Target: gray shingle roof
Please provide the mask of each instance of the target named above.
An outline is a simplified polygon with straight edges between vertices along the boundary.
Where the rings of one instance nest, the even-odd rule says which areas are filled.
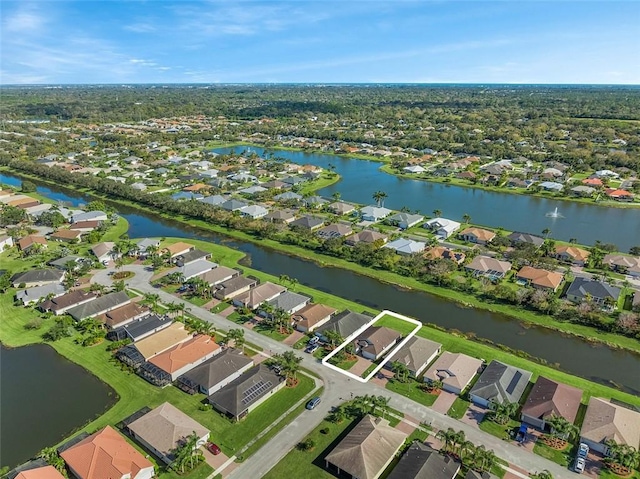
[[[35,269],[22,273],[18,273],[13,276],[11,280],[13,284],[44,282],[61,282],[64,276],[64,271],[53,269]]]
[[[388,477],[388,479],[453,479],[461,467],[460,463],[456,461],[450,456],[442,456],[437,451],[422,443],[415,441],[404,454],[396,466]]]
[[[483,372],[476,383],[470,391],[470,395],[474,395],[487,400],[502,403],[506,402],[517,403],[520,399],[532,376],[531,372],[514,367],[495,360],[493,360]]]
[[[338,332],[343,338],[347,338],[361,327],[372,320],[372,317],[363,314],[352,312],[347,310],[333,318],[316,330],[321,334],[329,330]]]
[[[286,291],[281,294],[268,302],[271,305],[275,308],[279,308],[285,311],[289,312],[309,302],[310,298],[306,296],[290,291]]]
[[[231,376],[236,372],[248,365],[253,363],[253,360],[239,351],[234,349],[226,349],[226,350],[194,368],[179,378],[185,378],[202,387],[208,390]]]
[[[130,302],[130,299],[125,291],[121,291],[119,292],[109,293],[94,300],[74,307],[68,310],[68,314],[72,316],[75,320],[79,321],[107,311]]]
[[[618,300],[621,289],[603,282],[578,277],[570,285],[566,293],[569,296],[574,296],[585,299],[587,295],[597,298],[603,299],[609,297],[616,301]]]

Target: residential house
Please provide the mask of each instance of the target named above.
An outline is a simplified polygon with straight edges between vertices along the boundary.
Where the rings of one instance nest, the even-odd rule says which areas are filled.
[[[108,217],[107,213],[100,211],[90,211],[86,212],[78,213],[72,215],[70,219],[72,223],[87,221],[107,221]]]
[[[616,254],[608,254],[604,256],[602,263],[609,266],[613,270],[617,272],[635,277],[640,277],[640,257],[636,257],[628,255]]]
[[[158,250],[160,245],[160,241],[158,239],[144,238],[136,242],[136,248],[138,255],[145,257],[149,254],[148,251],[149,248],[153,249]]]
[[[517,244],[526,244],[534,246],[536,249],[542,246],[544,242],[544,238],[534,235],[527,233],[518,232],[514,232],[507,236],[507,237],[515,247]]]
[[[303,332],[311,332],[324,324],[330,320],[337,310],[322,304],[310,303],[292,315],[292,323],[297,330]]]
[[[493,360],[484,370],[469,393],[470,400],[478,405],[485,407],[489,407],[491,402],[504,403],[518,403],[522,396],[532,376],[531,372],[511,366],[495,360]]]
[[[82,231],[71,229],[61,229],[50,235],[50,239],[52,240],[69,243],[79,243],[82,235]]]
[[[193,250],[195,250],[195,246],[191,244],[183,242],[177,242],[167,246],[162,249],[169,253],[171,258],[172,259],[185,254]]]
[[[593,195],[596,191],[596,189],[592,187],[588,186],[580,185],[574,187],[570,189],[570,192],[576,196],[583,197],[589,197]]]
[[[346,203],[337,201],[327,206],[332,212],[338,215],[343,215],[352,214],[357,209],[353,205]]]
[[[207,196],[199,199],[197,200],[201,202],[212,206],[219,206],[229,200],[229,198],[225,196],[219,195],[210,195],[212,196]]]
[[[258,280],[253,278],[249,278],[242,276],[236,276],[236,277],[218,284],[215,287],[214,297],[220,300],[225,301],[233,298],[247,291],[258,284]]]
[[[47,465],[46,466],[36,467],[30,469],[22,470],[14,476],[10,473],[6,476],[9,479],[65,479],[65,477],[56,469],[53,466]]]
[[[426,243],[403,238],[399,238],[383,246],[385,248],[393,249],[396,253],[404,255],[408,255],[415,254],[423,252],[426,246]]]
[[[14,274],[11,278],[11,282],[14,288],[23,287],[29,288],[44,285],[61,283],[64,279],[66,274],[65,271],[54,269],[34,269],[24,272]]]
[[[389,216],[386,220],[387,222],[404,230],[412,227],[417,225],[424,220],[424,216],[417,214],[413,214],[402,212]]]
[[[40,310],[44,312],[49,311],[53,312],[56,315],[62,315],[69,309],[75,306],[81,305],[92,301],[97,297],[97,293],[91,292],[87,292],[80,290],[76,290],[44,301],[38,306]]]
[[[163,329],[135,342],[135,347],[147,361],[153,357],[179,344],[187,341],[194,336],[184,329],[183,323],[173,323]]]
[[[295,213],[291,210],[276,210],[269,213],[265,216],[265,219],[271,222],[276,223],[281,223],[288,224],[295,220]]]
[[[247,307],[252,310],[257,308],[263,303],[271,300],[275,298],[286,291],[286,287],[269,282],[265,282],[241,294],[234,296],[233,301],[233,305],[240,307]]]
[[[260,205],[250,205],[245,207],[240,210],[240,214],[245,217],[253,219],[258,219],[266,216],[269,211],[264,207]]]
[[[487,256],[481,255],[475,257],[471,262],[465,266],[465,269],[472,272],[476,276],[485,276],[491,279],[502,279],[510,270],[513,265],[509,262],[500,260]]]
[[[337,470],[338,475],[347,474],[354,479],[378,479],[392,461],[404,443],[407,434],[390,426],[387,420],[366,414],[358,423],[331,451],[325,458],[326,468]]]
[[[15,292],[17,300],[22,302],[23,306],[35,304],[46,298],[54,298],[63,295],[65,292],[65,287],[59,283],[52,283],[33,287]]]
[[[585,266],[589,258],[590,252],[578,247],[572,246],[560,245],[555,247],[555,258],[561,261],[568,262],[577,266]]]
[[[634,195],[628,191],[623,189],[619,189],[607,188],[604,193],[610,198],[617,201],[633,201]]]
[[[289,191],[289,192],[282,193],[273,197],[274,200],[278,202],[288,202],[292,201],[299,202],[303,199],[302,195],[300,195],[294,192]]]
[[[392,370],[394,362],[399,362],[405,365],[409,370],[410,375],[417,378],[436,357],[440,354],[442,345],[439,343],[417,336],[413,336],[399,351],[389,358],[385,364],[385,368]]]
[[[243,354],[242,352],[232,348],[228,348],[185,373],[180,376],[177,380],[179,387],[189,393],[194,394],[197,392],[210,396],[224,387],[239,377],[253,366],[253,359]]]
[[[445,351],[429,368],[425,373],[423,378],[425,382],[435,382],[440,381],[443,385],[443,390],[456,394],[460,394],[469,384],[479,371],[482,365],[482,361],[461,353],[453,353]]]
[[[175,381],[178,377],[210,359],[221,351],[220,347],[210,335],[199,334],[185,341],[180,343],[157,355],[149,359],[149,363],[151,363],[169,376],[171,381]],[[146,378],[153,383],[152,378]]]
[[[194,200],[197,201],[202,199],[205,197],[201,194],[200,194],[188,191],[182,191],[174,193],[171,197],[172,199],[178,201],[190,201]]]
[[[235,420],[240,420],[278,391],[284,387],[286,383],[285,378],[277,374],[265,364],[258,364],[208,397],[208,402],[217,410]]]
[[[308,305],[311,300],[309,297],[290,291],[284,291],[283,293],[270,300],[266,303],[276,310],[280,309],[291,315],[299,311]],[[262,312],[260,313],[266,316],[266,313]]]
[[[339,223],[335,223],[324,227],[316,232],[317,236],[324,240],[339,238],[345,237],[351,235],[353,231],[350,225],[346,224]]]
[[[389,328],[383,327],[372,326],[359,335],[355,342],[356,353],[360,353],[363,357],[372,361],[376,361],[392,348],[402,337],[399,332]]]
[[[606,169],[604,170],[599,170],[594,173],[596,177],[601,178],[619,178],[619,174],[611,170]]]
[[[392,210],[383,207],[373,206],[365,206],[360,211],[361,216],[364,221],[377,222],[382,220],[391,214]]]
[[[424,258],[432,260],[449,260],[454,262],[459,265],[463,263],[466,257],[465,253],[460,251],[454,251],[446,247],[442,246],[437,246],[431,248],[424,253]]]
[[[120,256],[114,252],[115,242],[101,242],[91,247],[91,251],[100,263],[107,263],[112,260]]]
[[[560,192],[563,190],[564,186],[562,183],[555,182],[551,181],[543,181],[538,184],[539,187],[545,191]]]
[[[366,324],[371,322],[373,318],[367,315],[346,310],[341,313],[333,317],[327,322],[315,330],[315,335],[319,336],[321,340],[325,341],[328,339],[323,335],[328,331],[332,331],[338,333],[341,337],[346,339]]]
[[[149,310],[138,303],[128,303],[98,316],[97,319],[105,324],[108,329],[114,329],[125,325],[133,321],[144,317],[149,314]]]
[[[136,318],[124,325],[118,327],[117,329],[122,331],[122,336],[130,338],[134,342],[136,342],[146,338],[160,331],[169,327],[173,324],[173,320],[166,316],[161,316],[154,314],[147,314],[139,318]],[[180,325],[176,326],[179,330]]]
[[[521,412],[521,420],[526,423],[531,425],[544,431],[549,429],[548,424],[546,422],[551,416],[562,417],[571,423],[575,422],[581,402],[583,391],[577,388],[557,382],[542,376],[539,376],[527,398]]]
[[[79,321],[108,312],[131,302],[131,300],[125,291],[120,291],[106,294],[86,303],[77,305],[67,310],[67,312],[74,320]]]
[[[417,165],[413,165],[405,167],[402,170],[407,173],[412,174],[418,174],[423,173],[427,170],[421,166]]]
[[[329,201],[324,198],[320,196],[314,195],[316,196],[312,196],[305,198],[303,198],[304,205],[310,208],[316,208],[316,209],[329,203]]]
[[[10,248],[14,246],[13,238],[11,236],[7,235],[0,235],[0,252],[6,249]]]
[[[485,245],[491,242],[495,238],[496,234],[493,232],[485,229],[474,227],[469,227],[459,233],[459,236],[462,240],[477,244]]]
[[[84,221],[78,222],[73,224],[71,228],[75,231],[79,231],[84,233],[93,231],[101,226],[103,222],[97,221]]]
[[[582,181],[583,184],[593,188],[595,192],[595,188],[602,187],[603,187],[603,183],[601,179],[600,178],[596,178],[590,177],[592,178],[587,178],[583,180]]]
[[[313,231],[320,228],[324,225],[324,219],[322,218],[310,216],[304,216],[298,219],[297,219],[290,223],[291,227],[301,228],[301,229],[309,231]]]
[[[461,467],[461,463],[457,461],[450,455],[442,455],[427,445],[419,441],[414,441],[400,459],[398,463],[387,477],[390,479],[455,479]]]
[[[423,227],[430,230],[435,233],[436,237],[439,239],[446,239],[459,229],[461,225],[460,223],[455,221],[440,217],[429,220],[425,223],[424,223]]]
[[[204,259],[200,259],[180,267],[178,271],[182,274],[185,281],[195,277],[203,274],[213,269],[217,268],[217,264]]]
[[[380,244],[384,244],[388,241],[388,237],[385,234],[370,230],[363,230],[348,237],[345,239],[345,243],[351,246],[354,246],[360,242],[368,244],[374,244],[378,241]]]
[[[61,456],[74,476],[79,479],[149,479],[155,476],[154,466],[147,458],[125,440],[126,439],[109,425],[98,432],[89,436],[76,444],[60,453]]]
[[[464,477],[464,479],[499,479],[498,477],[491,473],[486,471],[479,472],[472,469],[469,469]]]
[[[588,300],[594,302],[602,307],[610,309],[615,309],[619,297],[621,292],[620,288],[601,281],[576,277],[567,290],[566,295],[567,299],[575,303],[581,303]]]
[[[240,271],[235,270],[224,266],[218,265],[217,267],[211,270],[205,272],[198,276],[201,279],[207,282],[210,286],[214,286],[226,281],[227,281],[240,275]]]
[[[36,235],[28,235],[23,237],[18,240],[18,245],[19,249],[23,252],[28,252],[34,245],[39,244],[41,248],[47,248],[47,241],[44,236]]]
[[[151,451],[160,459],[167,464],[173,463],[175,450],[180,446],[187,437],[195,433],[197,437],[196,447],[202,447],[209,439],[210,431],[168,402],[165,402],[143,416],[130,423],[127,428],[133,438],[140,442],[146,448]]]
[[[177,266],[181,267],[200,260],[207,260],[211,258],[211,253],[197,249],[193,249],[172,258],[172,262],[174,262]]]
[[[603,398],[591,397],[589,402],[580,433],[580,440],[593,450],[607,456],[608,451],[607,441],[612,440],[621,445],[627,445],[640,450],[640,412],[622,405]]]
[[[240,211],[244,208],[248,206],[249,206],[248,203],[238,200],[232,198],[219,205],[224,210],[232,212],[236,211]]]
[[[522,281],[533,287],[538,289],[549,290],[555,292],[562,283],[564,279],[564,274],[553,271],[549,271],[529,266],[524,266],[518,272],[516,276],[518,280]]]

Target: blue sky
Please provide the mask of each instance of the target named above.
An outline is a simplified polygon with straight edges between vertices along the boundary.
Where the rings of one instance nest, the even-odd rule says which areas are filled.
[[[1,0],[0,83],[136,83],[373,82],[590,83],[640,84],[640,1],[528,1],[524,0],[482,1],[373,1],[361,0],[287,1],[118,1],[57,1]]]

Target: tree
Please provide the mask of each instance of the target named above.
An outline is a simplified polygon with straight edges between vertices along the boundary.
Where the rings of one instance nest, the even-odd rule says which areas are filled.
[[[383,420],[389,409],[389,404],[390,398],[381,395],[377,396],[372,396],[371,400],[373,404],[373,409],[374,413],[378,408],[382,413]]]
[[[336,202],[338,202],[339,201],[341,197],[341,193],[336,191],[332,195],[333,200]]]
[[[634,256],[640,256],[640,245],[636,246],[634,246],[630,248],[629,253]]]
[[[392,364],[392,370],[394,374],[394,378],[400,382],[404,383],[408,380],[410,373],[409,368],[403,363],[399,361],[394,361]]]
[[[471,216],[469,214],[465,213],[462,217],[462,219],[463,223],[467,223],[467,224],[471,222]]]
[[[160,297],[158,294],[152,293],[145,293],[142,302],[143,303],[151,306],[151,309],[155,311],[157,309],[159,301],[160,301]]]
[[[328,330],[323,333],[326,339],[326,343],[331,350],[335,349],[336,347],[344,342],[344,338],[336,331],[332,330]]]
[[[35,184],[33,182],[24,180],[26,181],[22,181],[21,186],[21,192],[25,193],[29,193],[36,192],[37,188]]]
[[[542,233],[547,239],[550,234],[551,234],[551,230],[548,228],[544,228],[542,231]]]
[[[545,470],[538,472],[534,473],[530,475],[530,479],[553,479],[553,475],[547,470],[545,468]]]
[[[342,422],[346,419],[348,415],[346,409],[343,405],[335,406],[328,417],[328,420],[338,424]]]
[[[296,386],[298,382],[297,377],[297,373],[300,368],[300,364],[302,360],[302,357],[298,356],[292,351],[287,351],[280,356],[281,360],[279,364],[282,371],[287,379],[288,385],[292,387]]]
[[[232,329],[228,331],[227,335],[227,339],[233,341],[233,345],[237,348],[241,346],[244,353],[245,336],[244,338],[244,329],[236,328],[237,329]]]
[[[38,455],[38,457],[43,459],[50,465],[60,472],[66,473],[64,460],[60,457],[55,447],[47,447],[42,450]]]
[[[437,218],[441,216],[442,212],[440,209],[434,209],[432,213],[433,213],[434,217],[436,217]]]
[[[387,192],[381,191],[376,191],[372,196],[372,197],[379,207],[383,207],[384,205],[384,201],[388,196]]]
[[[193,469],[194,466],[204,458],[202,452],[198,447],[198,442],[199,438],[197,433],[194,431],[193,433],[185,437],[177,448],[173,450],[174,460],[171,464],[171,467],[175,470],[181,473],[185,473],[185,466],[189,464],[189,469]]]
[[[578,436],[579,431],[578,427],[563,417],[552,414],[545,422],[550,426],[551,430],[551,435],[566,442]]]
[[[441,430],[436,433],[436,438],[440,439],[443,443],[443,447],[444,451],[449,452],[453,450],[452,448],[456,438],[456,432],[451,427],[446,430]]]
[[[491,417],[493,421],[497,423],[502,425],[507,424],[509,420],[515,413],[519,407],[517,403],[512,403],[507,401],[499,402],[492,400],[489,403],[491,411]]]

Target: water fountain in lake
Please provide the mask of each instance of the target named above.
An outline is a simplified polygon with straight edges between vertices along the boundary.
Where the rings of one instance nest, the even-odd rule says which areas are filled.
[[[548,212],[546,215],[546,217],[557,218],[563,218],[563,216],[558,212],[558,208],[556,207],[553,212]]]

